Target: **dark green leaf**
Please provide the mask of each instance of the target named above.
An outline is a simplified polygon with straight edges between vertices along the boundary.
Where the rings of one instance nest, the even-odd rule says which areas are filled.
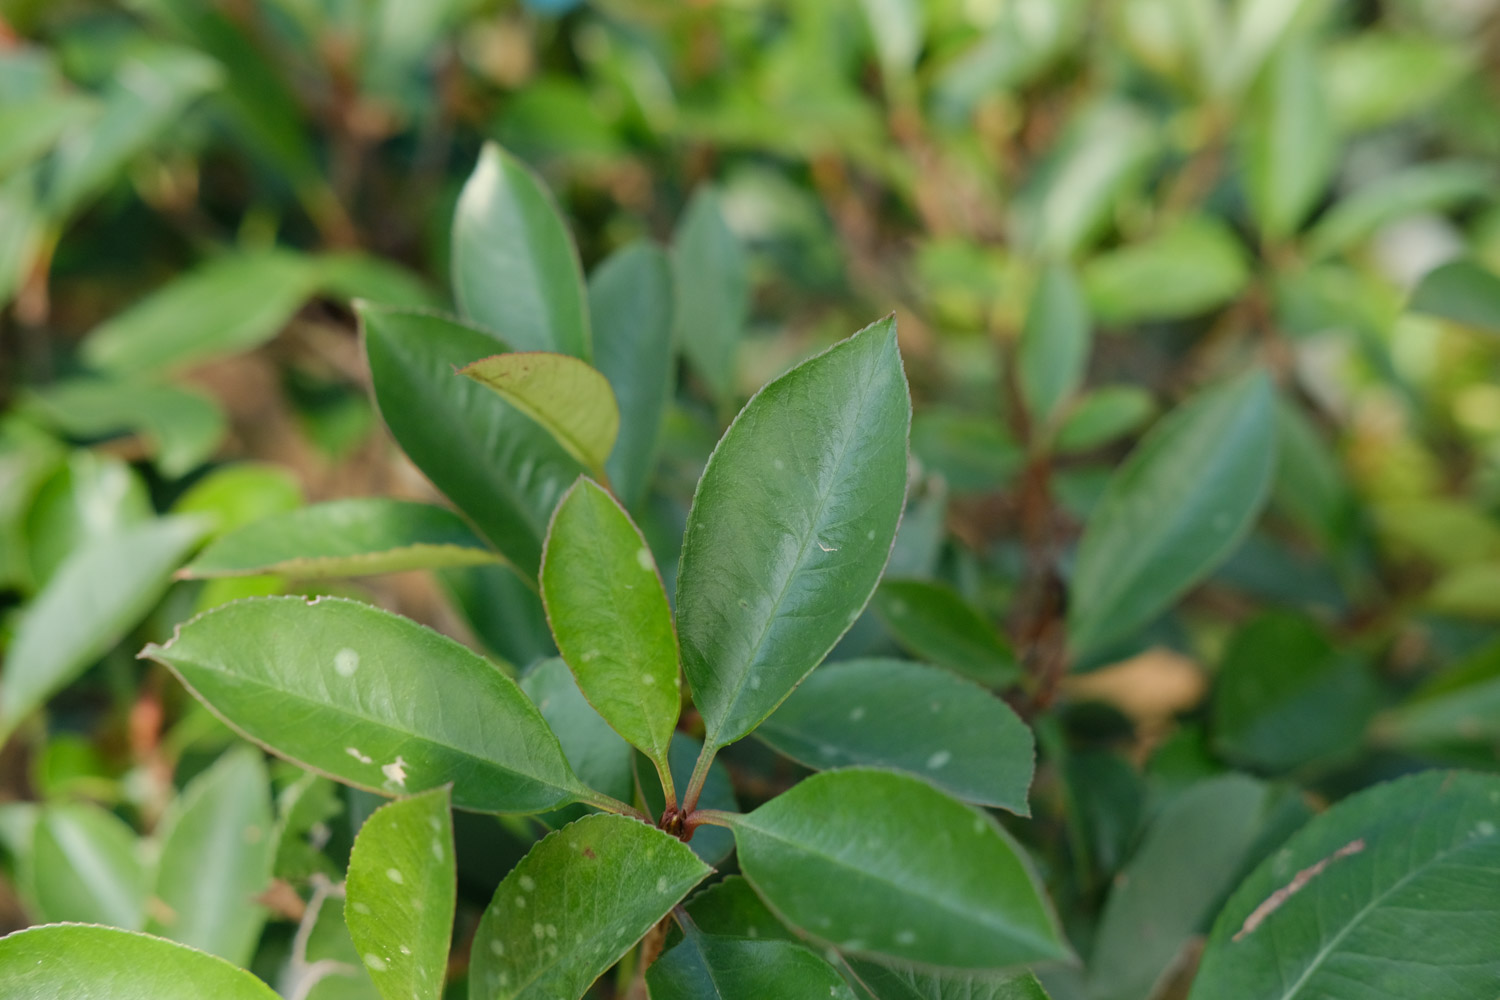
[[[1142,625],[1231,554],[1258,515],[1269,489],[1275,456],[1274,394],[1269,378],[1258,370],[1204,393],[1178,409],[1153,428],[1116,473],[1084,528],[1070,590],[1069,634],[1076,655],[1123,636]]]
[[[1500,777],[1459,772],[1431,772],[1368,788],[1313,819],[1245,880],[1216,919],[1193,986],[1192,1000],[1232,996],[1248,1000],[1297,998],[1442,997],[1446,1000],[1491,1000],[1500,971],[1500,953],[1493,945],[1500,936]]]
[[[168,665],[197,696],[240,733],[295,762],[357,787],[387,795],[426,790],[452,781],[454,804],[461,808],[495,812],[533,812],[552,808],[588,794],[571,770],[553,733],[519,689],[493,666],[454,641],[399,616],[348,599],[252,598],[217,608],[184,625],[166,646],[149,645],[142,654]]]
[[[676,369],[673,336],[674,298],[671,263],[666,253],[650,243],[632,243],[608,258],[590,275],[589,300],[594,330],[594,355],[597,368],[610,380],[621,416],[619,436],[605,466],[614,489],[627,509],[634,509],[645,493],[656,459],[660,430],[672,393]]]
[[[719,747],[742,737],[764,719],[827,653],[863,610],[889,556],[904,500],[910,403],[892,318],[876,323],[770,383],[750,401],[718,445],[700,481],[688,519],[677,588],[677,618],[684,667],[711,744]]]
[[[228,751],[217,763],[189,784],[163,821],[154,895],[160,906],[153,903],[147,930],[243,966],[253,958],[267,912],[256,900],[269,888],[275,843],[269,790],[270,780],[259,750],[243,746]]]
[[[1065,454],[1087,452],[1103,447],[1137,430],[1156,413],[1156,403],[1150,392],[1135,385],[1114,385],[1098,388],[1081,398],[1065,418],[1055,440],[1055,450]]]
[[[947,584],[927,581],[886,579],[881,584],[874,598],[874,608],[898,642],[916,656],[992,687],[1004,686],[1020,676],[1011,648],[992,625]]]
[[[377,401],[386,424],[409,458],[465,513],[526,580],[536,580],[546,527],[556,501],[584,469],[544,428],[485,387],[455,375],[453,369],[494,353],[499,345],[491,336],[458,322],[427,313],[384,308],[365,303],[358,306]]]
[[[6,652],[6,668],[0,676],[0,745],[16,725],[111,648],[155,605],[170,584],[171,573],[207,530],[206,521],[196,517],[171,517],[128,527],[71,554],[28,607]]]
[[[276,573],[299,579],[368,575],[417,569],[495,563],[500,557],[480,541],[460,518],[447,509],[419,503],[373,498],[359,498],[325,503],[273,515],[234,530],[211,543],[179,574],[192,579]]]
[[[1027,797],[1036,756],[1030,731],[1003,701],[967,682],[934,668],[899,660],[860,660],[826,664],[816,671],[755,731],[758,738],[815,771],[858,764],[910,773],[959,798],[1029,816]]]
[[[987,492],[1003,486],[1024,464],[1025,454],[995,417],[984,415],[928,410],[914,416],[912,428],[911,448],[928,471],[940,475],[953,490],[959,492]]]
[[[632,770],[634,754],[631,748],[590,705],[579,689],[572,673],[562,659],[553,657],[537,663],[521,678],[520,685],[557,736],[573,770],[590,787],[623,801],[633,799],[634,780]]]
[[[710,871],[682,842],[636,820],[610,815],[594,815],[571,824],[541,840],[499,885],[475,935],[470,976],[470,1000],[576,1000]]]
[[[572,456],[597,476],[603,476],[604,463],[614,446],[620,423],[620,413],[607,378],[586,363],[568,355],[539,352],[499,354],[470,363],[458,372],[494,391],[549,432]]]
[[[1491,333],[1500,333],[1500,277],[1484,266],[1470,260],[1458,260],[1438,267],[1424,277],[1413,294],[1409,307],[1413,311],[1437,316]]]
[[[794,926],[845,951],[934,966],[997,970],[1026,963],[1067,958],[1069,953],[1038,882],[1022,852],[994,821],[979,811],[952,800],[918,779],[890,772],[849,769],[814,775],[737,821],[734,826],[742,871],[777,913]]]
[[[204,1000],[277,1000],[277,995],[253,975],[222,960],[159,938],[106,927],[68,925],[35,927],[0,939],[0,994],[18,1000],[48,1000],[65,997],[69,1000]]]
[[[493,143],[487,143],[458,201],[453,228],[453,280],[456,299],[464,316],[500,336],[517,351],[555,351],[588,360],[592,350],[581,263],[557,204],[542,182],[522,163]]]
[[[346,889],[345,918],[348,930],[370,978],[387,1000],[437,1000],[442,995],[456,900],[456,864],[448,789],[440,788],[380,807],[361,827],[350,857]]]
[[[228,255],[206,264],[168,284],[95,328],[82,346],[82,357],[92,366],[111,373],[125,375],[173,369],[250,349],[274,337],[317,288],[317,271],[306,258],[283,250]]]
[[[721,403],[730,399],[734,384],[736,353],[749,311],[750,278],[743,248],[724,218],[719,195],[712,188],[700,188],[693,196],[673,238],[672,259],[676,301],[675,318],[676,340],[688,361]]]
[[[731,875],[696,894],[684,906],[692,919],[704,933],[731,937],[800,940],[793,932],[778,920],[743,876]]]
[[[1489,644],[1468,656],[1418,689],[1410,698],[1378,719],[1373,734],[1383,743],[1420,750],[1439,750],[1470,743],[1487,751],[1500,739],[1500,644]]]
[[[855,959],[848,962],[861,995],[872,1000],[1048,1000],[1048,995],[1034,975],[1028,972],[1002,976],[966,974],[948,971],[936,972],[916,969],[884,966],[868,961]]]
[[[832,966],[802,945],[782,940],[754,940],[693,933],[657,960],[646,972],[652,1000],[790,1000],[854,1000],[854,994]]]
[[[624,738],[664,767],[681,702],[677,644],[670,607],[651,552],[639,530],[609,492],[583,477],[567,492],[554,513],[544,553],[540,588],[555,638],[585,697]]]

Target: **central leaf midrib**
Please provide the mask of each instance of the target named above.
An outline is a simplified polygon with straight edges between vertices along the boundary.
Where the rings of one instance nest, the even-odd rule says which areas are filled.
[[[805,844],[774,833],[743,818],[738,821],[737,826],[745,827],[771,839],[790,846],[801,853],[821,859],[837,867],[852,871],[894,888],[901,893],[925,901],[936,902],[940,909],[956,916],[964,923],[976,922],[975,914],[969,909],[958,909],[945,897],[933,896],[911,888],[904,884],[886,876],[855,865],[841,857],[815,849]],[[1037,943],[1048,946],[1055,945],[1051,940],[1041,939],[1010,924],[998,924],[981,914],[977,922],[994,931],[1008,935],[1013,940],[1028,944]]]

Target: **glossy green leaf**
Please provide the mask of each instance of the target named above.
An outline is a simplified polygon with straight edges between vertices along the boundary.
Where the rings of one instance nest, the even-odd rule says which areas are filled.
[[[409,570],[494,563],[501,558],[478,539],[462,519],[447,509],[418,503],[377,498],[357,498],[314,505],[272,515],[234,530],[210,543],[179,575],[192,579],[275,573],[298,579],[358,576]]]
[[[681,703],[677,645],[670,608],[652,553],[637,527],[608,491],[583,477],[567,492],[555,511],[545,547],[540,590],[557,644],[586,698],[626,740],[664,766]]]
[[[128,527],[71,554],[25,611],[6,653],[6,668],[0,676],[0,744],[16,725],[116,644],[154,606],[169,586],[172,572],[207,530],[206,522],[196,517],[171,517]]]
[[[1408,308],[1412,311],[1436,316],[1492,333],[1500,333],[1500,276],[1474,261],[1458,260],[1439,267],[1425,275],[1413,294]]]
[[[29,869],[25,878],[39,914],[45,921],[96,923],[139,931],[145,921],[149,882],[136,832],[112,813],[88,803],[52,803],[41,809],[34,828]]]
[[[1245,776],[1231,774],[1197,784],[1167,805],[1147,831],[1136,854],[1114,880],[1097,932],[1088,967],[1088,1000],[1145,1000],[1158,995],[1184,948],[1206,922],[1246,865],[1247,857],[1263,830],[1266,813],[1274,798],[1269,787]]]
[[[439,570],[439,576],[455,607],[484,645],[518,671],[557,654],[540,596],[514,568],[503,563]]]
[[[730,875],[695,894],[686,902],[685,909],[703,933],[730,937],[801,940],[795,933],[778,920],[747,880],[742,875]]]
[[[1034,975],[1028,972],[996,976],[991,974],[974,975],[950,971],[931,971],[911,968],[891,967],[864,960],[854,959],[848,963],[861,996],[874,1000],[1048,1000],[1048,995]]]
[[[990,687],[1000,687],[1018,679],[1019,670],[1010,647],[992,624],[973,608],[949,585],[933,581],[886,579],[880,585],[873,602],[876,611],[898,642],[915,656],[963,675]]]
[[[912,774],[961,799],[1029,815],[1027,800],[1035,754],[1031,732],[1003,700],[943,670],[900,660],[858,660],[826,664],[812,673],[756,732],[758,738],[815,771],[853,765],[887,768]]]
[[[588,786],[622,801],[629,801],[634,797],[633,750],[587,701],[567,665],[562,659],[554,657],[537,662],[520,680],[520,685],[557,736],[573,770]]]
[[[1378,703],[1379,691],[1369,668],[1354,650],[1340,650],[1311,620],[1283,613],[1261,616],[1241,628],[1231,638],[1218,672],[1212,706],[1216,746],[1227,758],[1241,764],[1272,771],[1287,770],[1318,759],[1347,757],[1359,747],[1361,736]]]
[[[360,829],[351,854],[346,885],[345,918],[348,930],[370,978],[387,1000],[437,1000],[442,996],[456,901],[456,864],[448,789],[441,788],[387,804],[373,813]]]
[[[277,995],[255,976],[220,959],[162,939],[107,927],[65,925],[35,927],[0,938],[0,994],[18,1000],[48,1000],[65,997],[69,1000],[204,1000],[277,1000]]]
[[[1365,789],[1316,817],[1266,860],[1239,886],[1216,920],[1194,982],[1192,1000],[1232,996],[1249,1000],[1315,997],[1342,1000],[1378,995],[1396,997],[1442,996],[1447,1000],[1490,1000],[1500,971],[1500,954],[1492,944],[1500,935],[1500,777],[1460,772],[1429,772]]]
[[[1256,222],[1265,237],[1275,242],[1296,233],[1326,188],[1336,167],[1337,141],[1324,89],[1318,77],[1315,52],[1309,39],[1300,37],[1290,40],[1269,61],[1251,97],[1241,155],[1245,189]]]
[[[1017,376],[1030,418],[1036,424],[1046,426],[1082,383],[1091,343],[1090,318],[1082,290],[1072,272],[1064,267],[1055,265],[1043,271],[1031,300],[1017,351]]]
[[[736,371],[736,355],[749,312],[750,282],[745,250],[725,220],[719,193],[707,187],[696,190],[672,239],[672,262],[676,300],[675,317],[676,341],[691,366],[721,404],[731,399]]]
[[[773,997],[783,1000],[854,1000],[854,994],[832,966],[802,945],[783,940],[756,940],[692,933],[661,957],[647,970],[646,977],[652,1000],[762,1000]]]
[[[65,132],[95,118],[99,110],[96,102],[81,95],[66,93],[55,93],[22,102],[0,106],[0,180],[47,152]]]
[[[452,268],[455,295],[463,316],[498,335],[516,350],[557,352],[587,359],[591,352],[589,323],[579,256],[555,200],[532,171],[494,143],[487,143],[458,201],[453,224]]]
[[[268,911],[256,899],[269,888],[275,844],[269,791],[270,779],[259,751],[244,746],[229,750],[211,769],[198,776],[186,787],[162,824],[158,865],[148,931],[244,966],[253,958]]]
[[[576,1000],[710,871],[683,843],[634,819],[601,814],[580,819],[540,841],[499,885],[475,935],[470,976],[470,1000]]]
[[[483,659],[452,640],[411,621],[367,605],[339,598],[251,598],[215,609],[180,627],[170,643],[148,646],[142,654],[168,665],[196,696],[241,734],[301,765],[354,786],[387,795],[425,790],[451,782],[456,807],[488,812],[535,812],[574,801],[584,790],[569,767],[555,736],[516,685]]]
[[[589,302],[593,325],[595,364],[611,383],[620,414],[619,433],[605,467],[617,496],[628,509],[634,509],[644,495],[656,461],[660,432],[675,381],[676,358],[673,341],[674,289],[669,255],[652,244],[641,242],[628,245],[605,260],[589,278]]]
[[[997,970],[1020,964],[1066,958],[1069,954],[1039,883],[1023,853],[995,822],[983,813],[951,799],[916,778],[889,772],[849,769],[815,775],[734,822],[741,869],[778,915],[799,929],[848,952],[943,967]]]
[[[1423,212],[1442,211],[1485,198],[1494,190],[1496,172],[1490,165],[1473,161],[1454,160],[1415,165],[1396,172],[1357,189],[1335,202],[1308,233],[1304,243],[1305,252],[1314,259],[1344,251],[1373,235],[1387,224]]]
[[[363,324],[366,352],[382,417],[407,455],[473,522],[526,580],[536,581],[547,523],[557,499],[584,469],[543,427],[483,386],[455,375],[453,369],[494,353],[499,344],[486,333],[434,314],[362,304],[356,306]]]
[[[1070,123],[1052,152],[1040,166],[1018,200],[1017,209],[1027,242],[1046,258],[1067,259],[1096,240],[1107,227],[1112,210],[1140,178],[1157,154],[1156,128],[1138,108],[1125,102],[1110,101],[1083,108]]]
[[[722,760],[716,758],[709,767],[696,807],[737,813],[740,808],[735,794],[733,780]],[[676,789],[686,789],[703,748],[702,743],[685,733],[673,733],[668,756],[668,763]],[[730,855],[734,847],[733,834],[726,828],[703,824],[697,828],[688,846],[708,865],[717,865]],[[639,755],[636,759],[636,784],[641,798],[651,815],[659,818],[666,804],[658,774]]]
[[[142,45],[123,61],[102,94],[103,106],[95,118],[77,123],[64,134],[52,156],[46,193],[47,212],[54,218],[68,218],[115,180],[129,162],[165,131],[176,124],[183,111],[197,98],[220,83],[223,78],[218,66],[200,53],[184,49]]]
[[[863,610],[889,556],[904,500],[910,403],[892,320],[886,318],[773,381],[750,401],[720,442],[701,478],[688,519],[677,588],[677,620],[684,668],[707,729],[706,742],[721,747],[751,731],[827,653]]]
[[[232,254],[210,262],[169,283],[92,330],[82,346],[82,356],[89,365],[114,374],[127,375],[173,369],[251,349],[275,336],[316,289],[317,272],[306,258],[283,250]]]
[[[1075,653],[1082,653],[1125,635],[1144,624],[1225,559],[1240,542],[1259,513],[1269,490],[1275,458],[1274,392],[1267,375],[1253,371],[1198,396],[1169,415],[1146,436],[1111,479],[1108,488],[1085,526],[1070,587],[1069,634]]]
[[[543,427],[575,458],[596,475],[603,475],[604,464],[614,446],[620,424],[620,413],[608,380],[585,362],[571,356],[541,352],[499,354],[473,362],[458,372],[485,386]]]
[[[1083,268],[1082,277],[1092,311],[1103,322],[1122,326],[1150,321],[1186,318],[1202,314],[1233,300],[1245,287],[1251,275],[1238,237],[1224,224],[1208,216],[1193,216],[1150,238],[1097,255]]]
[[[1087,394],[1069,411],[1058,432],[1054,445],[1056,451],[1067,454],[1091,451],[1111,443],[1141,427],[1156,413],[1156,403],[1150,392],[1135,385],[1116,385],[1101,387]]]

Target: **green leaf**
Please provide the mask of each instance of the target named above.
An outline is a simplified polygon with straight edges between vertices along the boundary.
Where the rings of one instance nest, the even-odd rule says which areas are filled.
[[[617,732],[664,768],[681,701],[677,643],[670,608],[656,565],[645,539],[615,499],[595,482],[582,477],[565,495],[554,513],[545,549],[541,577],[541,593],[558,647],[588,701]]]
[[[485,386],[543,427],[575,458],[597,476],[603,476],[604,464],[613,448],[620,425],[620,413],[607,378],[586,363],[568,355],[535,352],[499,354],[473,362],[458,372]]]
[[[1356,519],[1355,498],[1342,470],[1339,458],[1298,404],[1282,396],[1277,403],[1278,442],[1277,447],[1277,464],[1271,504],[1328,548],[1335,546],[1347,537]]]
[[[149,878],[143,864],[139,841],[133,830],[111,812],[87,803],[52,803],[41,809],[34,830],[27,882],[39,913],[45,921],[97,923],[137,930],[144,924]]]
[[[275,845],[267,768],[258,750],[243,746],[227,751],[213,767],[196,777],[176,800],[161,827],[159,861],[155,879],[153,907],[147,930],[243,966],[253,958],[267,914],[256,899],[269,888]]]
[[[348,303],[361,299],[370,299],[389,306],[438,309],[444,307],[445,301],[417,274],[403,266],[383,258],[362,253],[347,252],[321,255],[310,262],[315,266],[320,289],[328,297]]]
[[[317,272],[306,258],[286,250],[231,254],[209,262],[166,285],[95,328],[82,345],[81,353],[88,365],[119,376],[174,369],[249,350],[274,337],[317,288]]]
[[[873,962],[855,959],[848,963],[863,996],[875,1000],[1048,1000],[1048,995],[1034,975],[1028,972],[1002,976],[965,974],[948,971],[935,972],[917,969],[883,966]]]
[[[1081,274],[1091,309],[1103,323],[1124,326],[1150,321],[1193,317],[1218,308],[1241,294],[1251,275],[1238,237],[1223,223],[1209,216],[1193,216],[1150,238],[1100,254],[1089,261]]]
[[[576,800],[584,790],[570,769],[555,736],[516,685],[486,661],[454,641],[402,617],[357,602],[335,598],[266,597],[243,600],[217,608],[180,627],[170,643],[149,646],[140,654],[168,665],[198,698],[241,734],[300,765],[362,789],[388,795],[426,790],[452,781],[455,806],[483,812],[537,812]]]
[[[463,520],[449,510],[425,504],[379,498],[358,498],[324,503],[272,515],[225,534],[208,545],[179,575],[188,578],[209,578],[276,573],[299,579],[319,579],[499,562],[499,557],[475,536]]]
[[[594,360],[598,368],[610,381],[620,412],[620,431],[605,468],[614,489],[627,509],[634,509],[645,494],[657,456],[661,426],[673,392],[676,368],[673,335],[674,297],[671,262],[666,253],[652,244],[641,242],[628,245],[605,260],[589,278],[589,303],[594,326]]]
[[[1113,881],[1090,957],[1086,994],[1089,1000],[1144,1000],[1159,994],[1182,952],[1232,886],[1234,878],[1244,870],[1249,854],[1261,835],[1274,798],[1268,786],[1244,776],[1231,774],[1197,784],[1167,805],[1149,829],[1131,861]]]
[[[456,864],[448,788],[438,788],[422,794],[386,804],[371,815],[361,827],[351,852],[346,887],[345,921],[368,974],[386,1000],[438,1000],[443,992],[456,900]]]
[[[1280,242],[1297,231],[1328,185],[1336,165],[1338,140],[1318,71],[1312,42],[1306,37],[1293,37],[1269,60],[1251,96],[1241,155],[1245,189],[1256,222],[1265,238]]]
[[[815,771],[853,765],[887,768],[912,774],[961,799],[1029,816],[1027,797],[1034,766],[1035,752],[1031,732],[1003,700],[945,671],[905,661],[872,659],[830,663],[813,672],[756,732],[757,738]]]
[[[1017,199],[1018,220],[1026,242],[1045,258],[1066,259],[1091,244],[1107,229],[1113,209],[1138,182],[1157,155],[1157,127],[1133,104],[1111,100],[1083,108],[1069,123],[1060,140]]]
[[[1347,250],[1366,239],[1391,222],[1421,213],[1447,211],[1464,204],[1487,198],[1494,189],[1497,174],[1489,164],[1471,161],[1452,160],[1411,166],[1356,189],[1334,203],[1309,232],[1303,244],[1305,255],[1315,260]]]
[[[1030,865],[1009,836],[986,814],[954,801],[916,778],[876,770],[848,769],[814,775],[734,823],[742,871],[778,915],[797,928],[844,951],[933,966],[995,970],[1026,963],[1068,958],[1069,952]]]
[[[741,738],[765,718],[827,653],[866,605],[890,553],[904,499],[910,402],[892,320],[886,318],[771,382],[747,404],[716,448],[701,478],[688,519],[677,588],[677,617],[683,665],[707,729],[706,742],[719,747]]]
[[[1269,771],[1285,771],[1323,758],[1344,758],[1358,752],[1363,732],[1379,701],[1379,688],[1362,658],[1353,650],[1339,650],[1311,620],[1287,613],[1265,615],[1240,628],[1231,638],[1218,672],[1212,705],[1216,748],[1233,762]]]
[[[671,251],[676,299],[675,318],[676,340],[693,370],[708,384],[714,398],[723,405],[733,394],[737,350],[749,312],[750,282],[745,250],[724,218],[720,196],[713,188],[701,187],[694,194],[674,234]]]
[[[85,96],[68,93],[53,93],[0,107],[0,181],[45,154],[64,133],[86,122],[94,122],[100,109],[95,101]]]
[[[926,17],[926,5],[919,0],[861,0],[861,6],[883,70],[887,73],[898,77],[912,73],[922,49]]]
[[[1104,495],[1086,523],[1070,587],[1069,632],[1074,654],[1081,654],[1124,636],[1153,617],[1225,559],[1241,541],[1261,509],[1269,489],[1275,458],[1274,392],[1265,373],[1253,371],[1202,394],[1174,411],[1147,435],[1111,479]]]
[[[1148,390],[1130,384],[1100,387],[1081,398],[1064,419],[1053,445],[1058,453],[1069,454],[1093,451],[1135,431],[1149,420],[1156,412],[1156,402]]]
[[[75,450],[67,456],[67,464],[57,469],[36,491],[23,520],[25,554],[30,565],[31,582],[38,587],[44,587],[69,555],[112,537],[129,528],[153,520],[154,513],[145,482],[126,462],[91,450]]]
[[[277,995],[253,975],[222,960],[159,938],[106,927],[66,925],[34,927],[0,939],[0,995],[18,998],[67,998],[71,1000],[202,1000],[205,996],[221,1000],[277,1000]]]
[[[1493,643],[1483,647],[1419,688],[1411,697],[1376,720],[1372,735],[1382,744],[1426,751],[1441,751],[1457,746],[1472,745],[1487,751],[1500,737],[1500,644]]]
[[[1441,996],[1448,1000],[1491,1000],[1500,970],[1500,953],[1492,946],[1500,932],[1500,777],[1460,772],[1429,772],[1365,789],[1312,820],[1242,882],[1216,920],[1194,982],[1192,1000],[1233,996],[1247,1000],[1318,997],[1333,1000],[1378,995],[1397,997]]]
[[[303,505],[302,487],[297,475],[285,466],[272,463],[242,462],[217,467],[199,479],[176,499],[170,511],[176,514],[201,514],[215,521],[214,534],[221,535],[268,517],[297,509]]]
[[[25,611],[6,654],[6,668],[0,676],[0,744],[4,743],[14,727],[114,646],[154,606],[170,585],[171,573],[203,535],[208,525],[197,517],[171,517],[125,528],[108,537],[99,539],[69,556]]]
[[[1333,120],[1343,129],[1370,129],[1408,118],[1438,102],[1474,69],[1475,51],[1461,33],[1369,29],[1339,38],[1332,38],[1321,48],[1321,89],[1327,94]]]
[[[1011,649],[992,624],[973,608],[948,584],[930,581],[887,579],[880,584],[874,599],[875,610],[897,641],[915,656],[963,675],[990,687],[1001,687],[1018,679],[1020,673]]]
[[[46,422],[75,437],[96,438],[126,430],[143,436],[158,468],[167,478],[179,478],[207,461],[218,449],[227,433],[227,419],[216,401],[207,394],[172,386],[82,378],[59,382],[26,396],[26,405]]]
[[[647,970],[646,977],[652,1000],[759,1000],[773,997],[780,1000],[854,1000],[854,994],[832,966],[804,946],[783,940],[756,940],[690,933],[683,941],[662,956]]]
[[[8,304],[26,280],[47,237],[47,221],[38,202],[34,171],[26,171],[0,182],[0,305]]]
[[[1030,303],[1018,348],[1017,375],[1030,418],[1036,425],[1045,426],[1051,422],[1060,408],[1080,387],[1091,347],[1090,319],[1082,290],[1072,272],[1066,267],[1055,265],[1043,271]]]
[[[584,469],[543,427],[483,386],[454,375],[454,368],[495,353],[498,344],[491,336],[453,320],[426,313],[361,303],[357,307],[362,323],[376,399],[388,428],[407,455],[500,551],[523,578],[535,583],[546,527],[556,501]]]
[[[961,492],[988,492],[1003,487],[1025,464],[1025,453],[998,420],[988,415],[925,410],[914,417],[911,434],[911,450],[928,470],[941,476],[953,490]]]
[[[629,801],[634,797],[633,750],[588,702],[580,690],[572,673],[562,659],[555,657],[537,662],[520,680],[520,685],[557,736],[573,770],[588,786],[622,801]]]
[[[682,842],[631,818],[601,814],[581,819],[540,840],[501,883],[481,921],[474,940],[470,980],[470,1000],[576,1000],[710,871]]]
[[[743,875],[731,875],[697,893],[684,906],[691,918],[704,933],[732,937],[777,939],[801,941],[796,935],[776,918]]]
[[[516,350],[557,352],[587,359],[592,351],[581,263],[557,204],[542,182],[525,165],[494,143],[487,143],[459,198],[453,224],[452,269],[455,296],[463,316],[499,335]]]
[[[76,123],[59,142],[50,164],[45,206],[52,219],[65,220],[114,181],[126,166],[164,132],[177,124],[184,110],[202,94],[218,85],[223,77],[217,64],[194,50],[143,45],[124,61],[102,95],[103,105],[97,118]]]
[[[1500,277],[1475,261],[1459,260],[1442,265],[1425,275],[1413,294],[1408,308],[1412,311],[1436,316],[1491,333],[1500,333]]]

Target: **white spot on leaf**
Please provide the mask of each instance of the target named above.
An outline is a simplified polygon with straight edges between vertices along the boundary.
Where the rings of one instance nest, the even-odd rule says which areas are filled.
[[[519,876],[518,881],[523,892],[527,892],[534,891],[536,884],[533,878],[523,874]]]
[[[394,762],[382,766],[382,772],[390,782],[404,788],[406,783],[405,762],[399,754]]]
[[[505,953],[504,943],[498,939],[492,938],[489,945],[493,954],[501,958]]]
[[[668,888],[668,879],[664,876],[658,878],[656,885],[656,891],[659,893],[665,893]]]
[[[370,907],[366,904],[362,902],[354,902],[352,905],[353,910],[360,915],[370,915],[371,913]]]
[[[941,750],[932,754],[926,761],[926,767],[930,770],[936,770],[945,766],[951,759],[951,753],[945,750]]]
[[[599,650],[594,649],[583,652],[580,658],[582,662],[589,662],[597,658],[600,654]]]
[[[335,670],[338,675],[347,678],[353,676],[360,664],[360,656],[358,652],[351,648],[346,647],[341,649],[335,654],[334,661]]]
[[[850,721],[856,722],[861,720],[865,714],[865,708],[861,706],[857,706],[850,711],[849,716]]]
[[[345,752],[352,757],[361,763],[367,765],[373,763],[373,759],[362,753],[355,747],[346,747]]]
[[[648,572],[654,572],[655,568],[654,562],[649,549],[642,547],[636,551],[636,560],[639,566],[644,570]]]
[[[910,930],[902,930],[897,933],[895,937],[896,943],[900,945],[908,946],[916,942],[916,936],[914,932]]]
[[[395,868],[388,868],[386,871],[387,878],[392,882],[398,885],[404,884],[404,877],[401,871]]]
[[[388,966],[385,960],[378,955],[371,953],[363,955],[363,960],[366,966],[374,971],[381,972],[386,971]]]

